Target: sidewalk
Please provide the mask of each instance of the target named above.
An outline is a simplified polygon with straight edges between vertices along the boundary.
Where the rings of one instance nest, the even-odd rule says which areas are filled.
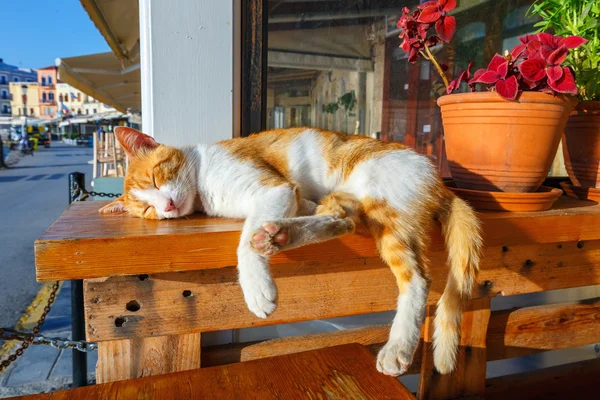
[[[72,350],[59,350],[49,346],[39,345],[31,346],[4,372],[0,376],[0,398],[10,397],[20,395],[54,391],[69,388],[72,382]],[[62,284],[56,299],[46,320],[40,331],[45,336],[70,338],[71,324],[71,299],[70,295],[71,283],[67,281]],[[21,330],[30,331],[37,321],[47,302],[51,284],[43,287],[17,325],[17,329]],[[97,352],[89,352],[88,357],[88,381],[91,383],[95,381],[95,365],[97,361]],[[8,354],[12,354],[18,346],[18,342],[6,342],[0,351],[0,358],[5,359]]]

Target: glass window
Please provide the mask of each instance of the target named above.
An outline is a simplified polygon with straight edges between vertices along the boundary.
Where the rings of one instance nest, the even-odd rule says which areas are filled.
[[[81,102],[81,93],[77,93],[77,101],[80,102]]]
[[[51,85],[52,85],[53,81],[53,80],[52,76],[49,76],[48,79],[48,84]]]
[[[10,112],[9,110],[9,106],[6,104],[4,104],[3,107],[3,112],[4,114],[8,114]]]
[[[47,78],[43,77],[42,76],[41,81],[42,86],[45,86],[46,84],[46,79]]]
[[[4,99],[8,99],[9,95],[8,97],[8,92],[6,90],[2,90],[1,94],[1,98]]]
[[[95,114],[97,113],[97,109],[95,107],[93,110],[94,115]]]
[[[445,174],[441,118],[436,102],[444,86],[429,62],[421,60],[414,64],[408,63],[407,56],[401,48],[397,23],[403,7],[415,8],[421,1],[394,0],[386,1],[354,2],[351,8],[345,1],[314,1],[302,0],[290,2],[269,1],[266,111],[267,128],[311,126],[353,134],[362,134],[388,141],[402,142],[433,158]],[[533,0],[461,0],[452,14],[456,17],[458,31],[450,43],[439,44],[433,48],[437,58],[448,66],[452,76],[465,69],[470,61],[475,61],[474,70],[485,66],[496,52],[501,53],[512,46],[520,35],[534,31],[534,21],[524,16]]]
[[[49,98],[52,102],[54,99],[54,94],[55,93],[51,92],[49,94]]]
[[[45,102],[47,101],[47,93],[45,92],[43,92],[42,97],[42,101]]]
[[[5,75],[0,75],[0,84],[6,85],[8,82],[7,76]]]
[[[15,82],[19,82],[19,78],[18,77],[14,77],[13,80]]]

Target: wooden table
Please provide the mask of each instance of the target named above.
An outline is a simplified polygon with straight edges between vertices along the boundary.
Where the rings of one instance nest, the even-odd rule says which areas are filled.
[[[278,308],[268,319],[259,319],[247,310],[237,279],[236,250],[242,221],[208,218],[199,214],[182,220],[152,221],[117,215],[102,215],[97,212],[104,201],[74,203],[35,244],[37,278],[41,281],[84,279],[87,340],[99,342],[98,382],[107,382],[250,360],[357,341],[375,352],[387,338],[389,326],[369,327],[345,331],[201,349],[201,332],[329,318],[393,310],[396,306],[397,288],[392,273],[381,261],[372,238],[354,235],[278,254],[272,260],[272,273],[279,290]],[[435,375],[431,359],[431,318],[427,319],[423,332],[423,341],[409,373],[421,372],[419,395],[423,398],[442,398],[482,394],[485,390],[485,361],[515,357],[542,351],[594,343],[600,341],[599,302],[542,306],[492,313],[489,308],[491,296],[512,295],[600,284],[600,205],[566,198],[560,198],[551,211],[526,213],[481,213],[485,246],[480,273],[463,321],[461,350],[457,372],[447,376]],[[430,252],[432,284],[428,312],[429,316],[445,285],[447,272],[445,249],[438,229],[433,234]]]
[[[376,359],[362,346],[357,344],[352,344],[313,351],[218,367],[208,368],[110,383],[54,393],[14,398],[13,400],[41,400],[45,399],[60,400],[91,400],[100,399],[131,400],[148,399],[165,400],[172,399],[181,400],[204,399],[259,399],[263,400],[276,399],[372,399],[407,400],[416,398],[397,379],[379,374],[373,367]]]

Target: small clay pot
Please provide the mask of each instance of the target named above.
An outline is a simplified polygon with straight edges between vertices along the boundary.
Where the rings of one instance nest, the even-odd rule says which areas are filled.
[[[477,92],[471,93],[445,95],[438,99],[442,114],[447,157],[451,174],[457,186],[463,189],[486,191],[517,192],[535,192],[541,185],[548,173],[558,148],[566,121],[576,101],[573,97],[557,96],[536,92],[525,92],[515,101],[507,101],[494,92]]]
[[[600,101],[585,101],[578,104],[571,114],[567,122],[562,139],[565,167],[570,178],[574,185],[589,188],[600,188]]]

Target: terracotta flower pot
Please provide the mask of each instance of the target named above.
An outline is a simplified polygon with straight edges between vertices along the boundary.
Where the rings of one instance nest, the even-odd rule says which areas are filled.
[[[446,95],[439,98],[438,103],[442,113],[446,151],[451,174],[457,186],[464,189],[487,191],[518,192],[534,192],[540,187],[548,173],[556,153],[567,118],[575,103],[575,99],[535,92],[525,92],[515,101],[506,101],[494,92],[469,93]]]
[[[600,101],[584,101],[579,104],[571,114],[567,122],[562,139],[563,147],[563,152],[566,170],[573,183],[577,186],[596,188],[600,188]]]

